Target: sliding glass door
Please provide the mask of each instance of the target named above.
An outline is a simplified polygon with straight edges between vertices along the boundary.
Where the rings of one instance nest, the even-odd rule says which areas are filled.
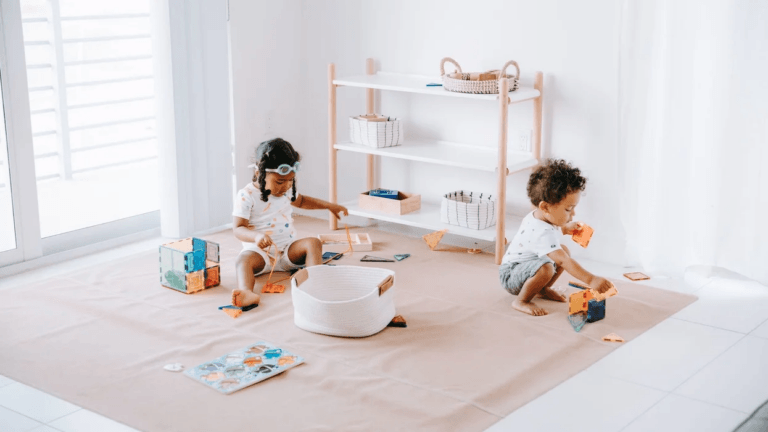
[[[0,31],[3,43],[2,80],[5,110],[0,125],[8,124],[7,118],[14,118],[14,134],[0,133],[0,266],[119,237],[159,229],[159,198],[158,149],[155,114],[153,57],[150,18],[150,0],[121,1],[111,0],[0,0]],[[7,102],[10,87],[14,103]]]

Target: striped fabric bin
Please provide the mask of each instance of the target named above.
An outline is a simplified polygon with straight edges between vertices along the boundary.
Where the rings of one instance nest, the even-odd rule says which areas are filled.
[[[350,136],[350,140],[355,143],[377,148],[391,147],[400,145],[403,140],[402,126],[399,119],[393,119],[389,121],[367,121],[358,119],[350,116],[349,120]]]
[[[492,199],[492,196],[487,194],[470,192],[461,190],[461,191],[452,192],[444,195],[441,204],[441,222],[472,229],[481,230],[496,225],[496,201]]]

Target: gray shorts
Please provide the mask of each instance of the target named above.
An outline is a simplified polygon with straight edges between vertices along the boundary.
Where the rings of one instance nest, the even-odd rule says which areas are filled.
[[[504,263],[500,266],[499,275],[502,287],[510,293],[517,296],[520,292],[524,283],[530,278],[535,275],[542,265],[549,263],[553,265],[555,270],[557,270],[557,264],[546,255],[542,257],[522,262],[510,262]]]

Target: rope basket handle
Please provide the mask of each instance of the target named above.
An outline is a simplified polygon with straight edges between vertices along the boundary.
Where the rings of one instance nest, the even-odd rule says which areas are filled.
[[[459,64],[454,60],[451,58],[446,57],[441,60],[440,67],[440,72],[441,76],[445,76],[444,66],[446,62],[449,62],[455,65],[458,69],[458,73],[463,73],[461,68]]]
[[[514,77],[515,79],[519,79],[520,75],[520,70],[518,65],[516,61],[512,60],[509,60],[503,67],[500,74],[500,79],[506,76],[506,70],[510,65],[514,65],[514,66],[516,70],[516,74]]]

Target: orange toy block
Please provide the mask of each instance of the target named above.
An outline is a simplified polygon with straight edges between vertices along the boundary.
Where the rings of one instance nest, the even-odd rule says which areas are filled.
[[[427,243],[430,249],[434,251],[436,247],[439,243],[444,235],[447,231],[447,229],[442,229],[444,230],[437,231],[423,236],[424,241]]]
[[[223,310],[223,311],[233,318],[237,318],[238,317],[242,314],[242,310],[236,309],[226,308],[221,310]]]
[[[592,292],[588,290],[584,290],[586,291],[581,291],[571,294],[569,301],[569,315],[574,314],[580,312],[587,312],[589,300],[593,298]]]
[[[625,342],[625,340],[621,337],[614,333],[601,337],[603,341],[612,342]]]
[[[284,285],[268,283],[263,286],[261,293],[284,293],[285,289]]]
[[[581,224],[579,228],[572,233],[572,238],[574,242],[585,248],[587,247],[594,232],[594,230],[589,226],[585,224]]]
[[[633,281],[646,280],[650,279],[650,277],[640,272],[633,272],[629,273],[623,274],[623,276]]]

